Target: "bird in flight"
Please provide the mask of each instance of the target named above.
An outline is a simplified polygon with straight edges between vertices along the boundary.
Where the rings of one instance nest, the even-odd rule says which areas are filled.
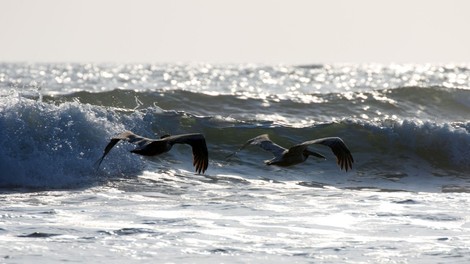
[[[308,145],[317,144],[324,145],[330,147],[337,159],[337,164],[346,171],[350,170],[354,161],[349,149],[347,147],[341,138],[337,137],[329,137],[311,140],[295,145],[287,149],[271,141],[266,133],[249,140],[235,152],[227,157],[228,158],[234,155],[249,145],[254,145],[258,146],[274,155],[274,158],[264,161],[268,165],[275,165],[284,167],[293,165],[304,162],[309,156],[314,156],[319,158],[326,159],[323,155],[308,149]]]
[[[193,165],[198,174],[204,173],[208,167],[208,152],[205,139],[203,135],[198,133],[193,134],[171,135],[167,135],[163,136],[159,139],[150,139],[135,134],[129,131],[126,131],[114,137],[113,137],[105,148],[102,157],[97,162],[97,167],[99,167],[105,157],[114,146],[121,140],[123,140],[136,145],[136,148],[130,151],[133,153],[145,156],[156,156],[170,151],[174,144],[187,144],[192,147],[193,159]]]

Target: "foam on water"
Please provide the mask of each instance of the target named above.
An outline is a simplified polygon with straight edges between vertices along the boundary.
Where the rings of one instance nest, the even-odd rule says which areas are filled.
[[[313,188],[291,183],[251,179],[246,179],[225,175],[225,181],[212,181],[204,176],[196,176],[176,170],[162,173],[144,172],[141,177],[78,191],[60,191],[14,194],[0,196],[8,204],[1,216],[4,228],[10,235],[1,235],[3,240],[14,246],[5,247],[6,261],[28,262],[40,256],[51,262],[58,262],[62,260],[85,262],[100,260],[134,263],[155,260],[165,261],[188,260],[198,263],[217,261],[296,261],[300,262],[319,261],[326,263],[355,263],[363,261],[380,262],[398,261],[423,263],[436,261],[465,262],[469,260],[468,240],[461,232],[467,232],[469,220],[467,211],[454,210],[466,205],[468,193],[445,195],[437,193],[383,192],[372,190],[348,190],[333,188]],[[15,225],[19,219],[30,228]]]
[[[115,112],[98,107],[84,104],[78,102],[64,103],[56,105],[26,98],[19,95],[0,97],[0,169],[2,176],[0,180],[0,186],[5,187],[63,187],[92,182],[95,173],[93,165],[109,137],[124,128]],[[131,166],[130,159],[123,159],[124,166],[116,166],[111,173],[126,172]]]

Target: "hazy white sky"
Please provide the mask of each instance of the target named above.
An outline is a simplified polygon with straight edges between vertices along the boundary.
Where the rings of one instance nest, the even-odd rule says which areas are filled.
[[[470,63],[470,1],[462,0],[261,0],[81,0],[74,1],[54,0],[1,0],[0,5],[0,61],[57,62],[149,62],[153,63],[176,62],[245,63],[283,63],[292,64],[345,62],[358,63],[376,62],[381,63],[451,63]]]

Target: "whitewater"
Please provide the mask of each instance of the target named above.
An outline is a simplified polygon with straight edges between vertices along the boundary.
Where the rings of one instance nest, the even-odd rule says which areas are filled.
[[[284,263],[288,261],[299,263],[468,263],[470,259],[470,100],[470,69],[468,65],[411,64],[225,65],[197,64],[101,64],[55,63],[48,64],[2,63],[0,69],[0,263],[57,263],[67,262],[90,263]],[[225,158],[248,140],[261,134],[267,134],[278,144],[289,147],[307,140],[331,136],[341,137],[350,149],[355,161],[352,171],[340,171],[332,151],[323,145],[310,147],[325,156],[326,160],[310,158],[304,163],[288,168],[266,166],[263,161],[272,157],[258,147],[248,147],[229,159]],[[147,158],[130,153],[134,146],[124,142],[117,145],[104,160],[99,170],[95,166],[110,138],[126,130],[130,130],[145,137],[156,138],[166,134],[201,133],[205,136],[209,152],[209,168],[204,175],[194,174],[190,146],[177,145],[168,153],[157,157]]]

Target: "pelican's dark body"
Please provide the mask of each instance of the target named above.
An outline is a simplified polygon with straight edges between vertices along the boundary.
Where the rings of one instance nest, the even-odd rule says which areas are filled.
[[[303,162],[307,160],[309,155],[315,156],[319,157],[319,154],[308,150],[305,150],[301,153],[289,153],[289,151],[285,152],[281,157],[282,158],[276,157],[270,160],[264,162],[268,165],[274,165],[284,167],[292,166]],[[325,158],[322,155],[321,158]]]
[[[323,155],[309,150],[308,146],[312,144],[321,144],[330,147],[337,158],[337,162],[341,169],[347,170],[352,169],[352,165],[354,161],[352,156],[349,150],[340,137],[330,137],[317,139],[304,142],[287,149],[278,145],[270,140],[268,134],[264,134],[249,140],[236,152],[231,155],[233,155],[244,148],[249,145],[255,145],[259,146],[265,150],[270,152],[274,155],[273,159],[264,162],[268,165],[274,165],[283,167],[292,166],[304,162],[309,156],[313,156],[325,159]]]
[[[156,141],[152,141],[139,148],[130,151],[133,153],[145,156],[154,156],[162,154],[167,152],[171,150],[172,146],[168,141],[163,140],[160,140]]]
[[[208,152],[204,136],[198,133],[192,134],[172,135],[174,136],[166,135],[158,139],[150,139],[135,134],[129,131],[126,131],[114,137],[113,137],[105,148],[104,153],[98,162],[98,167],[109,152],[121,139],[137,145],[135,149],[131,150],[132,153],[145,156],[156,156],[170,151],[174,144],[187,144],[191,146],[193,154],[193,163],[198,173],[204,173],[208,166]]]

